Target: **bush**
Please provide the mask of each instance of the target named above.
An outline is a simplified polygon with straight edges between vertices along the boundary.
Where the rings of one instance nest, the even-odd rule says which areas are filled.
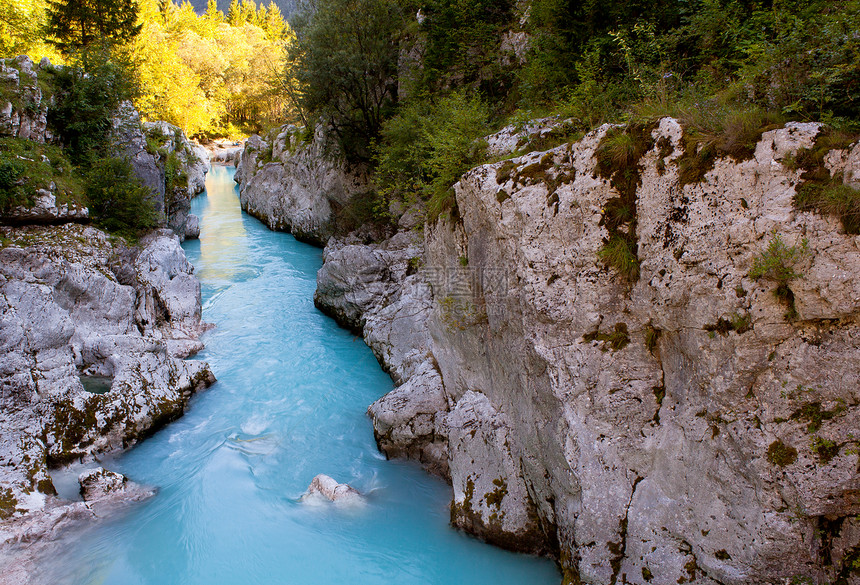
[[[133,172],[131,164],[127,159],[109,158],[95,162],[86,177],[86,190],[91,218],[98,226],[110,232],[133,240],[143,231],[157,227],[157,216],[151,199],[152,195],[149,189],[141,184]]]
[[[614,269],[622,276],[629,280],[634,282],[638,279],[639,273],[639,262],[635,248],[636,245],[620,235],[613,235],[603,246],[597,253],[598,258],[602,260],[607,266]]]
[[[55,195],[58,204],[69,203],[84,205],[83,194],[80,178],[60,147],[54,145],[37,143],[26,139],[8,137],[0,139],[0,212],[6,212],[19,205],[32,206],[38,189],[51,190]]]
[[[15,207],[31,203],[34,193],[27,183],[23,176],[25,169],[24,165],[21,161],[13,160],[2,160],[0,163],[0,213],[4,213],[8,212]]]
[[[399,198],[406,201],[416,197],[428,202],[428,215],[432,220],[453,207],[452,185],[457,182],[462,174],[481,160],[486,152],[486,144],[482,139],[489,131],[489,109],[479,97],[468,97],[462,92],[456,92],[433,105],[426,101],[415,101],[402,108],[399,114],[386,123],[382,132],[383,140],[377,148],[377,179],[381,193],[388,199]]]
[[[134,79],[129,67],[106,52],[100,51],[83,56],[80,66],[69,65],[52,69],[56,103],[48,110],[48,125],[65,147],[67,154],[74,164],[83,165],[107,155],[113,118],[120,104],[134,96],[136,91]]]
[[[786,246],[778,233],[774,233],[765,252],[754,259],[749,275],[752,279],[768,278],[784,286],[791,280],[802,277],[801,273],[795,272],[794,268],[808,253],[808,243],[805,238],[799,246]]]

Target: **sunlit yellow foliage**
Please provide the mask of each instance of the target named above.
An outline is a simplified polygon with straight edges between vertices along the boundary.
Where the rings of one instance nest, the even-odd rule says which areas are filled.
[[[286,45],[294,36],[275,5],[259,10],[253,0],[238,3],[232,25],[227,17],[210,6],[204,15],[198,16],[188,1],[179,6],[154,0],[140,0],[140,20],[145,26],[133,49],[138,61],[142,95],[137,104],[145,118],[166,120],[183,128],[186,133],[227,133],[230,125],[259,127],[289,117],[281,91]]]
[[[22,54],[27,54],[36,62],[46,56],[54,63],[61,63],[62,59],[57,51],[45,43],[40,36],[41,30],[46,21],[46,14],[47,0],[0,0],[0,58],[13,57]]]
[[[242,127],[253,130],[291,118],[285,97],[283,76],[286,45],[295,38],[277,6],[272,1],[267,8],[250,0],[237,1],[232,22],[211,2],[205,14],[198,16],[190,2],[177,3],[161,0],[139,0],[139,22],[143,27],[140,34],[130,45],[119,50],[130,55],[136,66],[141,94],[136,103],[144,118],[165,120],[177,125],[190,135],[201,133],[224,134]],[[26,54],[37,61],[47,55],[53,63],[62,63],[61,56],[41,39],[40,32],[46,20],[47,0],[0,0],[0,58]]]

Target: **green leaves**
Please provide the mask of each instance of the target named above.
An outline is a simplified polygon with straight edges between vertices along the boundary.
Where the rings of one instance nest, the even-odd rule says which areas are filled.
[[[407,200],[411,197],[429,200],[429,216],[436,217],[453,206],[452,185],[457,182],[462,174],[483,158],[486,145],[481,139],[488,133],[489,108],[479,97],[469,97],[463,92],[456,92],[434,104],[427,101],[417,100],[400,109],[400,113],[386,123],[382,131],[382,141],[378,148],[376,160],[378,167],[377,178],[381,191],[386,197]]]
[[[127,43],[139,34],[142,25],[137,25],[138,6],[136,0],[50,0],[48,10],[48,21],[46,33],[51,43],[64,53],[70,53],[100,45],[114,45]]]
[[[86,52],[85,68],[69,66],[53,69],[56,103],[48,110],[48,124],[66,147],[68,156],[78,165],[106,153],[113,116],[122,102],[131,98],[136,92],[132,74],[127,67],[104,50]]]
[[[791,280],[802,277],[801,273],[795,272],[794,267],[809,254],[808,243],[804,238],[800,246],[786,246],[779,234],[774,233],[765,252],[754,259],[749,275],[752,279],[767,278],[776,282],[781,285],[785,285]]]
[[[314,12],[306,12],[297,18],[297,41],[289,48],[287,69],[295,75],[301,86],[300,105],[315,117],[323,116],[332,126],[347,157],[353,160],[366,161],[371,157],[370,143],[378,136],[384,120],[392,114],[396,105],[399,48],[396,41],[405,23],[395,0],[322,0],[314,4]]]
[[[94,163],[86,176],[86,190],[91,218],[101,227],[110,232],[133,239],[142,231],[156,227],[157,217],[151,199],[152,195],[149,189],[142,185],[134,174],[130,162],[125,159],[109,158],[100,160]]]

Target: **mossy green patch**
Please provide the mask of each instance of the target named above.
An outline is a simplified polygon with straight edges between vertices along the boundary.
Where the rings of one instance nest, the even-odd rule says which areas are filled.
[[[704,327],[705,331],[718,333],[724,336],[730,332],[734,332],[741,334],[751,330],[752,328],[751,319],[751,315],[745,314],[735,313],[728,319],[720,317],[716,323],[712,324],[706,324]]]
[[[811,451],[816,454],[820,462],[826,465],[839,454],[840,448],[834,441],[825,438],[814,436],[811,442]]]
[[[18,205],[29,206],[33,204],[37,189],[50,190],[53,183],[54,193],[58,204],[75,204],[81,206],[86,206],[82,179],[60,147],[54,145],[42,144],[27,140],[9,137],[0,139],[0,213],[5,212]]]
[[[0,520],[6,519],[12,516],[15,512],[17,508],[18,502],[14,495],[12,489],[7,487],[0,489]]]
[[[596,172],[600,177],[610,181],[611,186],[620,194],[606,202],[599,224],[607,229],[609,235],[605,240],[598,256],[607,266],[617,271],[622,277],[631,282],[635,282],[639,276],[638,246],[636,233],[637,223],[637,200],[636,193],[641,181],[641,170],[640,159],[654,146],[653,131],[655,124],[631,124],[623,128],[612,128],[606,133],[595,151],[597,161]]]
[[[501,507],[502,501],[508,493],[508,489],[506,481],[501,477],[493,480],[493,485],[496,486],[494,490],[485,494],[484,498],[487,505],[496,507],[498,511]]]
[[[678,160],[680,185],[695,184],[702,181],[707,172],[713,169],[716,161],[721,158],[731,158],[737,162],[748,160],[754,156],[756,145],[764,132],[782,127],[784,122],[778,114],[753,107],[748,109],[735,109],[717,108],[683,120],[684,132],[682,140],[684,152]]]
[[[794,204],[797,209],[832,215],[839,218],[846,233],[853,235],[860,234],[860,190],[844,184],[842,174],[833,175],[825,164],[825,158],[832,150],[843,150],[856,143],[860,135],[826,129],[819,134],[812,148],[799,150],[793,157],[786,158],[783,162],[788,168],[803,169],[801,181],[796,188]]]
[[[839,405],[831,410],[823,410],[821,402],[813,401],[805,404],[793,412],[790,418],[792,420],[807,421],[807,430],[810,434],[815,433],[820,429],[824,421],[829,420],[842,413],[845,409],[844,405]]]
[[[609,333],[602,333],[598,331],[588,333],[583,336],[584,341],[588,342],[597,341],[602,342],[601,348],[604,352],[610,349],[614,351],[621,350],[629,344],[630,340],[627,324],[619,321],[615,326],[613,331]]]
[[[772,442],[767,451],[767,458],[772,464],[783,467],[792,464],[797,460],[798,454],[797,450],[793,447],[784,443],[778,438],[776,441]]]

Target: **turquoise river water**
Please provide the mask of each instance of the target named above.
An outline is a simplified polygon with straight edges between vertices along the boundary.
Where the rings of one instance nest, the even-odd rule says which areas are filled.
[[[193,399],[185,416],[105,466],[160,490],[155,497],[78,535],[49,564],[57,569],[51,581],[59,584],[152,585],[192,584],[209,585],[347,585],[382,584],[556,585],[561,579],[554,565],[547,560],[504,552],[453,530],[448,524],[450,488],[412,463],[386,460],[377,450],[365,408],[393,387],[364,341],[341,329],[312,306],[316,272],[321,265],[321,250],[274,231],[241,212],[230,168],[214,167],[207,180],[207,194],[195,199],[192,211],[201,218],[201,239],[183,244],[203,286],[203,319],[218,326],[203,337],[207,348],[196,358],[209,361],[219,382]],[[315,474],[325,473],[366,493],[366,504],[352,507],[301,502],[300,498]]]

